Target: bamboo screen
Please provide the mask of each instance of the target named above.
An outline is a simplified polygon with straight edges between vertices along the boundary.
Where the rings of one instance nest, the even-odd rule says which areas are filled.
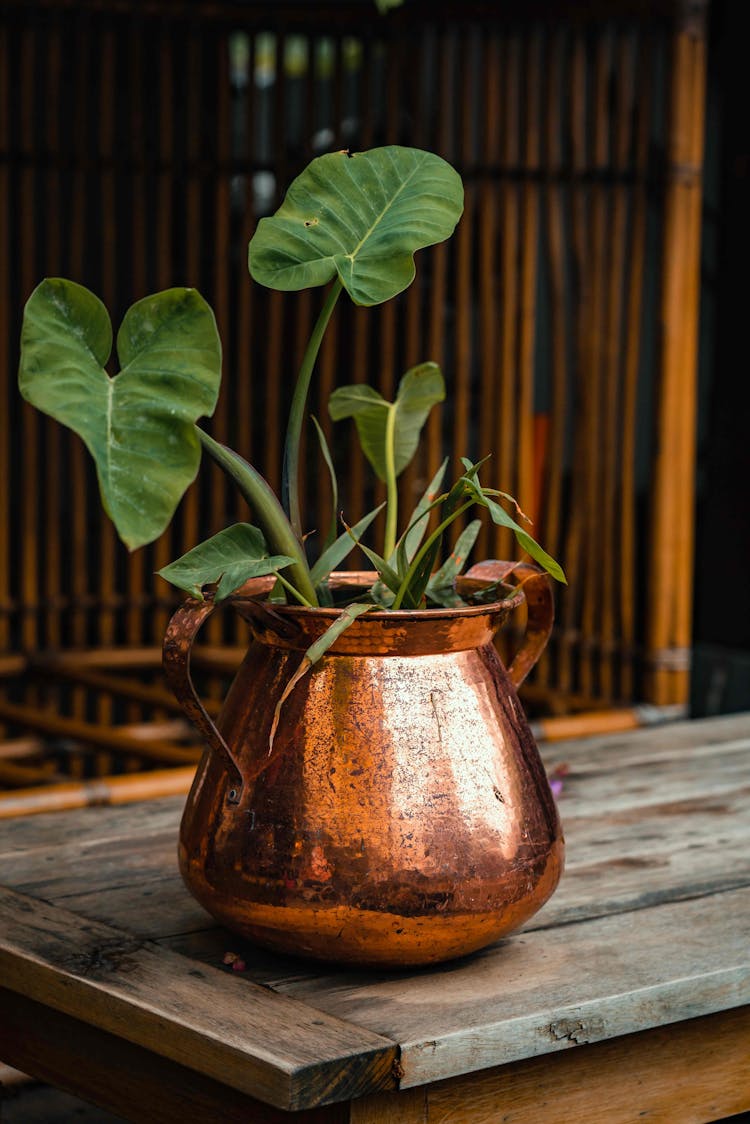
[[[322,294],[271,294],[250,284],[245,250],[258,218],[277,207],[284,186],[317,152],[398,142],[433,149],[456,165],[466,184],[466,214],[452,243],[419,255],[417,281],[399,301],[373,311],[342,307],[322,353],[311,408],[331,436],[325,401],[336,381],[369,381],[389,395],[406,366],[428,357],[442,363],[449,403],[429,425],[424,455],[403,480],[404,503],[414,500],[444,453],[476,459],[494,453],[483,478],[515,494],[534,519],[536,536],[565,564],[571,583],[559,596],[558,629],[531,688],[557,709],[622,701],[684,702],[691,599],[692,443],[703,78],[701,30],[663,14],[645,21],[609,13],[585,20],[505,18],[518,5],[475,5],[469,15],[446,15],[438,27],[416,2],[384,17],[370,3],[321,5],[41,4],[7,4],[0,28],[0,372],[6,405],[0,415],[0,475],[5,484],[0,533],[0,652],[158,646],[173,599],[154,571],[204,537],[248,513],[217,471],[205,470],[183,503],[170,533],[129,558],[101,512],[91,467],[79,441],[21,404],[14,385],[22,303],[42,276],[68,275],[98,292],[118,323],[130,302],[157,289],[186,284],[199,288],[215,309],[225,351],[225,382],[211,431],[253,461],[278,486],[284,419],[292,381]],[[342,427],[338,462],[344,511],[352,522],[379,496]],[[323,466],[309,441],[306,462],[307,524],[325,529],[331,516]],[[513,545],[490,526],[479,541],[477,557],[507,557]],[[227,613],[206,626],[211,643],[243,642]]]

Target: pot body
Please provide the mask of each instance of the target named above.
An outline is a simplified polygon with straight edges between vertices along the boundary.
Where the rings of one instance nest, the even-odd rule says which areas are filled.
[[[182,875],[193,895],[221,923],[257,943],[287,953],[332,961],[389,967],[434,963],[474,951],[522,925],[553,893],[563,868],[563,841],[556,806],[512,679],[498,658],[491,640],[507,609],[503,603],[462,610],[367,614],[354,622],[279,708],[280,698],[312,640],[327,628],[335,611],[274,607],[272,614],[255,600],[236,598],[235,605],[251,626],[253,640],[216,724],[240,777],[226,768],[224,754],[208,748],[197,772],[181,824],[179,852]]]

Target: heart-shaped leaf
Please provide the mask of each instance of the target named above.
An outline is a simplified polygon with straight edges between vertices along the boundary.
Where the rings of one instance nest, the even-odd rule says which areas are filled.
[[[27,302],[23,321],[19,385],[22,394],[31,404],[72,429],[82,438],[96,463],[103,504],[130,550],[156,539],[168,525],[180,499],[196,475],[200,460],[200,444],[193,424],[199,417],[213,414],[221,376],[221,347],[212,310],[194,289],[171,289],[145,298],[128,309],[116,341],[122,370],[111,378],[104,369],[111,350],[112,334],[109,317],[103,304],[86,288],[65,279],[46,279],[36,288]]]
[[[228,596],[250,579],[274,573],[294,562],[293,558],[283,555],[269,556],[266,542],[262,533],[257,527],[242,523],[225,529],[189,551],[179,559],[158,571],[159,575],[177,587],[202,600],[202,586],[220,580],[216,595],[217,602]]]
[[[401,379],[395,402],[390,403],[373,388],[363,384],[356,384],[339,388],[333,392],[329,400],[329,413],[334,421],[349,417],[354,417],[362,449],[380,480],[387,480],[390,462],[397,477],[409,464],[417,449],[421,430],[433,406],[445,398],[444,378],[436,363],[427,362],[410,369]]]
[[[449,238],[463,210],[463,189],[460,177],[450,165],[433,153],[397,146],[386,146],[350,156],[344,152],[328,154],[315,159],[291,185],[279,210],[272,216],[261,220],[249,246],[249,267],[253,279],[271,288],[287,291],[323,285],[337,276],[356,304],[368,306],[384,302],[405,289],[415,277],[414,251]]]

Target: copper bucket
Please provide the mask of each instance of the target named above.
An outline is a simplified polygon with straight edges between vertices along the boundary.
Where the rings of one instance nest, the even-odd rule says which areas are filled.
[[[559,819],[539,755],[515,690],[539,657],[552,627],[553,605],[549,578],[532,568],[515,566],[525,579],[523,592],[510,590],[506,600],[458,609],[369,613],[357,619],[285,701],[269,753],[276,704],[309,645],[326,630],[339,610],[270,605],[257,599],[268,579],[250,583],[229,600],[249,625],[253,639],[215,726],[197,698],[189,673],[189,649],[213,602],[188,601],[172,617],[165,639],[165,666],[172,689],[207,744],[182,819],[179,853],[182,876],[196,899],[223,925],[257,943],[282,952],[330,961],[389,967],[435,963],[477,950],[520,926],[551,896],[561,876],[564,847]],[[507,672],[496,654],[492,639],[506,616],[526,596],[529,611],[525,640]],[[472,568],[458,587],[463,594],[504,578],[514,564],[488,561]],[[376,574],[334,574],[336,587],[370,585]]]

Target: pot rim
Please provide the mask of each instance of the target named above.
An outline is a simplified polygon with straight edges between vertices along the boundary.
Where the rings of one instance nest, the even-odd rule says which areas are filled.
[[[380,621],[395,623],[449,621],[481,616],[492,616],[499,613],[506,614],[521,605],[525,599],[522,589],[505,585],[509,592],[508,597],[477,605],[468,605],[455,608],[401,609],[396,610],[380,608],[369,611],[363,619],[371,622]],[[269,607],[274,612],[293,617],[315,614],[332,621],[338,618],[344,610],[345,606],[307,606],[299,604],[279,603],[259,600],[259,595],[272,589],[276,579],[271,575],[267,577],[251,579],[227,599],[241,608],[244,603]],[[366,589],[378,579],[378,571],[334,571],[329,576],[329,584],[335,589]],[[456,581],[457,592],[479,591],[497,582],[476,578],[459,577]]]

